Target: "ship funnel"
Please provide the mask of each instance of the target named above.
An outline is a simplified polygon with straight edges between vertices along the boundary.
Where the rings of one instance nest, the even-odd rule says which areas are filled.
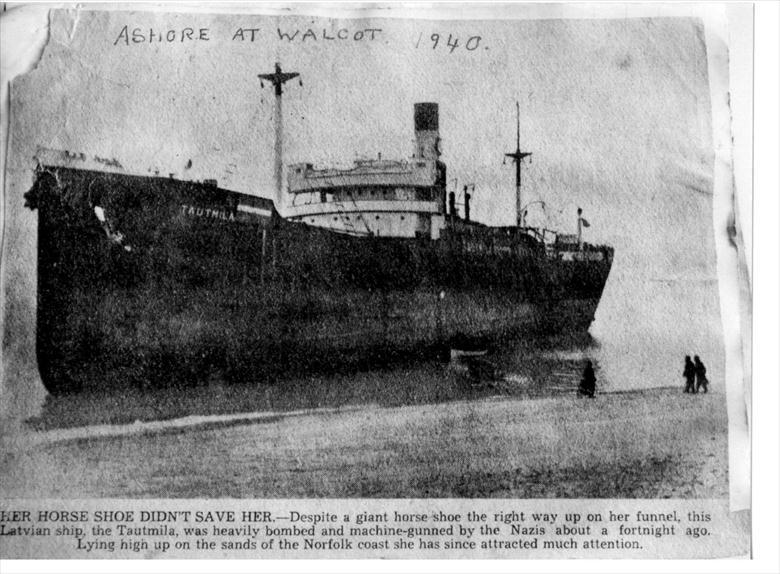
[[[440,150],[438,103],[414,103],[415,139],[416,148],[415,153],[416,158],[435,160],[441,155]]]

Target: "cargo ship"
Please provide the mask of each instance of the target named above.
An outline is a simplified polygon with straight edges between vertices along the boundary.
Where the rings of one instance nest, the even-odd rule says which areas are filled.
[[[25,195],[27,206],[38,211],[37,358],[42,383],[54,395],[85,391],[112,391],[124,387],[188,386],[213,380],[261,382],[291,371],[369,367],[396,358],[427,356],[450,347],[507,336],[534,337],[540,333],[586,330],[591,324],[612,264],[613,248],[583,242],[580,215],[577,236],[525,226],[520,196],[521,163],[529,154],[520,150],[519,127],[516,149],[507,154],[516,164],[517,225],[494,227],[472,220],[468,188],[460,206],[448,188],[446,166],[441,159],[437,103],[414,105],[415,147],[410,160],[360,160],[348,169],[318,169],[308,163],[290,164],[283,182],[282,155],[282,85],[298,74],[283,73],[278,63],[273,73],[260,75],[276,92],[275,197],[271,199],[221,188],[216,180],[193,181],[130,173],[116,160],[60,150],[38,149],[33,188]]]

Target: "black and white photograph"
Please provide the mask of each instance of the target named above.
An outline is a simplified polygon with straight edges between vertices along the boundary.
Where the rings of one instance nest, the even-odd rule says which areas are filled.
[[[316,556],[429,557],[718,557],[746,555],[750,549],[749,396],[751,237],[742,227],[732,167],[728,45],[704,14],[598,11],[555,6],[408,9],[397,5],[301,6],[266,10],[168,7],[35,6],[45,30],[34,64],[2,82],[9,99],[4,159],[0,495],[0,553],[5,557],[140,558],[211,551],[210,557]]]

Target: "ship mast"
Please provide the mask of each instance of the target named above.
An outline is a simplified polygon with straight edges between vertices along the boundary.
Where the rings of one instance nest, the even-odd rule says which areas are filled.
[[[275,88],[275,129],[274,162],[275,197],[274,201],[277,212],[281,213],[283,206],[283,161],[282,154],[283,138],[282,115],[282,85],[292,79],[299,76],[299,73],[283,73],[280,65],[277,61],[275,65],[275,72],[271,74],[259,74],[258,77],[262,80],[268,80]]]
[[[519,107],[519,102],[516,102],[517,118],[517,127],[516,148],[513,152],[505,153],[506,157],[512,158],[516,166],[516,214],[518,227],[523,227],[524,223],[524,219],[522,211],[521,194],[521,167],[523,159],[532,155],[530,152],[522,152],[520,148],[520,130]]]

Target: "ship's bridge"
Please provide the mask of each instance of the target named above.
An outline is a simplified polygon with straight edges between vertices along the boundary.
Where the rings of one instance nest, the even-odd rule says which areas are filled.
[[[370,235],[386,237],[430,237],[438,240],[440,230],[444,227],[446,208],[446,165],[438,159],[441,154],[438,115],[438,104],[429,102],[414,104],[415,145],[412,159],[403,161],[388,161],[381,158],[358,160],[348,169],[316,169],[309,163],[292,164],[288,170],[288,192],[291,200],[282,213],[289,219],[354,235]]]
[[[436,238],[444,224],[446,185],[446,167],[441,161],[430,159],[413,159],[407,161],[359,160],[349,169],[316,169],[310,164],[304,163],[288,166],[288,190],[292,203],[286,207],[285,214],[288,219],[355,235],[370,235],[390,237],[411,237],[428,236]]]

